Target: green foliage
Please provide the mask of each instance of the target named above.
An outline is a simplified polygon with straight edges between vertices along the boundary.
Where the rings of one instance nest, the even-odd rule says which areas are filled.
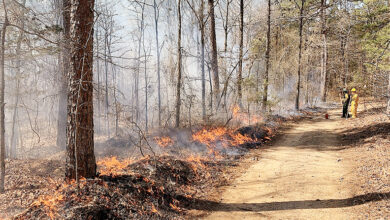
[[[367,67],[371,70],[378,68],[382,70],[390,70],[390,24],[390,8],[385,0],[364,0],[361,7],[355,11],[355,16],[359,22],[355,26],[355,30],[357,34],[361,37],[361,46],[367,58],[368,58]]]

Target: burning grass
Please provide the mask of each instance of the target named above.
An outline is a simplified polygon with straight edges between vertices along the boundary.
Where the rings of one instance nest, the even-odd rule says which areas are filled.
[[[122,173],[129,173],[118,175],[117,173],[108,175],[101,175],[94,179],[85,180],[87,179],[80,180],[79,186],[74,182],[63,184],[57,184],[54,193],[39,197],[25,212],[14,219],[129,219],[170,219],[181,216],[181,212],[185,210],[186,205],[196,194],[200,192],[198,186],[206,185],[209,179],[205,177],[211,172],[216,172],[216,169],[212,167],[207,167],[199,160],[192,162],[180,160],[170,156],[163,156],[154,158],[145,158],[129,165],[122,169]]]
[[[155,137],[154,139],[157,144],[161,147],[165,148],[166,147],[174,144],[174,142],[171,138],[167,136],[162,136],[164,137]]]
[[[224,127],[204,128],[194,131],[189,131],[185,134],[177,132],[170,135],[161,135],[150,138],[156,143],[153,147],[160,150],[158,156],[148,156],[138,159],[114,156],[100,158],[97,163],[99,175],[95,179],[81,180],[79,186],[74,182],[65,184],[57,182],[53,184],[51,192],[36,199],[26,211],[19,215],[16,219],[132,219],[166,219],[181,218],[186,213],[186,209],[193,199],[196,199],[208,194],[217,185],[221,185],[227,181],[221,174],[223,169],[245,153],[250,149],[258,147],[273,137],[275,130],[280,122],[272,125],[260,125],[250,126],[234,129]]]

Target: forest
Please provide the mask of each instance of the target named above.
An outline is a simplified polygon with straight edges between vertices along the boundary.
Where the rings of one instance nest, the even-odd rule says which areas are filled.
[[[1,0],[0,8],[0,219],[232,219],[225,212],[250,219],[259,219],[247,212],[277,213],[263,218],[286,218],[309,219],[314,215],[319,219],[345,219],[339,209],[348,209],[347,218],[377,219],[390,217],[390,135],[390,27],[390,2],[385,0],[108,0]],[[332,190],[321,193],[330,201],[344,195],[337,204],[331,205],[321,198],[308,198],[321,213],[294,213],[279,217],[280,210],[311,210],[310,206],[294,204],[294,208],[280,208],[279,199],[270,204],[260,200],[247,207],[229,196],[248,192],[237,192],[225,187],[236,185],[240,175],[249,173],[247,163],[259,164],[260,173],[269,171],[264,160],[272,147],[280,151],[275,160],[286,163],[269,169],[282,169],[292,157],[303,164],[319,158],[327,158],[343,167],[335,182],[342,182],[345,195]],[[341,119],[341,102],[344,97],[343,89],[347,91],[356,90],[360,98],[357,118]],[[366,149],[377,156],[357,155],[355,151]],[[290,182],[311,176],[306,170]],[[321,212],[334,207],[339,213]],[[273,183],[283,185],[288,181],[279,179]],[[379,181],[364,188],[364,183]],[[255,189],[272,190],[262,185]],[[283,146],[292,149],[283,154]],[[293,201],[302,199],[292,196]],[[294,163],[290,167],[301,167]],[[322,179],[332,178],[324,175]]]

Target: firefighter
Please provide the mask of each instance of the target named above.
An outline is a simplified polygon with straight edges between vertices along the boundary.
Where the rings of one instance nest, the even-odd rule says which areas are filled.
[[[347,89],[345,87],[343,90],[343,99],[342,97],[343,111],[342,118],[348,118],[349,116],[348,111],[350,100],[350,96]]]
[[[359,97],[357,93],[355,88],[354,87],[351,91],[352,93],[351,100],[352,98],[351,104],[351,108],[352,118],[356,118],[357,116],[357,111],[359,99]]]

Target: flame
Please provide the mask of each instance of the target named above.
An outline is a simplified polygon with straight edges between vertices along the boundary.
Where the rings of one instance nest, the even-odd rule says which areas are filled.
[[[243,135],[239,133],[237,133],[232,129],[228,129],[224,127],[217,127],[219,128],[208,129],[203,129],[199,131],[192,135],[193,141],[197,141],[210,147],[211,146],[215,146],[216,142],[221,142],[223,147],[232,146],[237,146],[248,142],[257,141],[246,135]]]
[[[239,115],[240,107],[237,105],[236,104],[233,108],[233,116],[236,117]]]
[[[174,144],[174,142],[171,138],[167,136],[162,136],[164,137],[155,137],[154,139],[157,144],[161,147],[165,148],[166,147]]]
[[[43,209],[50,219],[56,219],[58,214],[58,206],[61,202],[65,201],[65,196],[63,195],[63,191],[67,189],[69,187],[76,187],[76,183],[77,184],[75,180],[72,180],[68,182],[62,182],[59,188],[49,195],[43,195],[38,197],[32,204],[34,206],[43,206]],[[80,178],[79,183],[79,187],[83,187],[87,184],[87,180],[84,178]],[[52,181],[53,183],[52,187],[58,186],[60,183],[55,181],[51,179],[48,179],[48,181]]]
[[[33,206],[39,206],[43,205],[46,213],[50,219],[55,219],[55,218],[57,214],[57,207],[60,202],[64,201],[64,196],[60,194],[58,193],[60,192],[55,192],[54,195],[40,196],[37,200],[32,203]]]
[[[180,208],[179,208],[175,205],[172,203],[170,203],[170,207],[174,210],[176,211],[180,211]]]
[[[233,129],[229,129],[224,127],[218,127],[216,128],[207,129],[205,128],[193,134],[192,137],[193,140],[203,144],[208,148],[208,154],[213,156],[216,159],[224,159],[216,149],[217,145],[219,144],[225,148],[233,146],[238,146],[248,142],[253,142],[258,141],[246,135],[243,135],[234,131]]]
[[[160,214],[159,213],[159,211],[155,208],[154,204],[152,204],[152,208],[151,209],[152,213]]]
[[[243,144],[249,142],[251,142],[256,141],[250,137],[246,136],[248,135],[243,135],[239,133],[236,134],[233,134],[232,136],[233,140],[230,143],[234,146],[242,145]]]
[[[207,129],[203,129],[199,131],[192,135],[193,140],[205,144],[209,146],[213,145],[214,142],[223,140],[225,139],[224,136],[228,134],[228,132],[227,128],[223,127],[217,127],[219,128]]]
[[[190,162],[192,164],[192,168],[196,174],[198,170],[198,167],[200,167],[204,169],[205,167],[206,169],[206,165],[201,161],[203,160],[205,160],[200,157],[201,156],[190,155],[190,156],[186,158],[186,161]]]
[[[99,172],[103,175],[114,175],[114,176],[123,174],[124,171],[123,170],[135,161],[132,160],[130,159],[129,158],[121,161],[118,160],[116,156],[115,156],[108,158],[104,158],[98,161],[97,164],[97,165],[101,166]]]
[[[241,108],[237,105],[235,105],[232,110],[232,115],[234,120],[241,123],[245,123],[248,125],[255,124],[259,123],[263,121],[263,117],[259,115],[241,112]]]

